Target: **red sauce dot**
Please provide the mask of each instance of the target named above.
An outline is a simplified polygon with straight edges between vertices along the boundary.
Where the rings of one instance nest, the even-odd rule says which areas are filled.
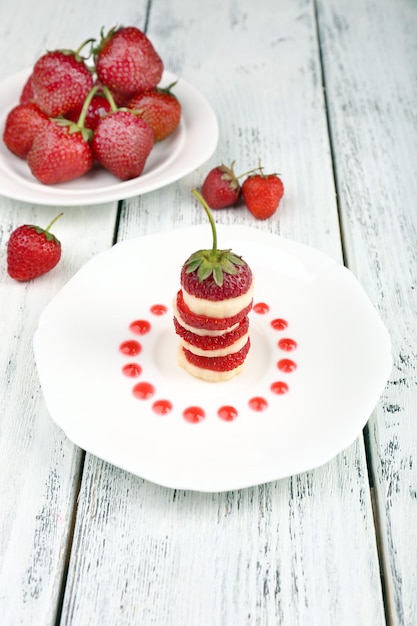
[[[205,416],[205,413],[203,409],[199,407],[194,406],[190,406],[192,407],[189,407],[183,411],[183,416],[185,420],[191,423],[198,423],[204,420]]]
[[[159,415],[165,415],[171,412],[173,407],[172,403],[168,400],[158,400],[153,403],[152,407],[153,411]]]
[[[232,421],[237,418],[238,414],[237,410],[234,407],[230,406],[223,406],[218,409],[218,415],[222,420],[227,421]]]
[[[138,355],[141,351],[142,348],[140,344],[135,340],[129,340],[122,342],[119,347],[119,350],[124,354],[130,356],[134,356]]]
[[[132,390],[134,396],[139,399],[145,400],[150,398],[155,394],[155,389],[153,385],[147,382],[141,382],[134,386]]]
[[[271,326],[276,330],[283,330],[287,328],[288,324],[288,323],[285,319],[279,318],[277,318],[271,321]]]
[[[267,409],[268,405],[267,400],[261,397],[254,397],[249,400],[249,406],[252,410],[257,411],[263,411]]]
[[[138,335],[144,335],[151,331],[151,325],[148,321],[144,320],[136,320],[131,323],[129,327],[132,332]]]
[[[295,340],[288,338],[284,338],[279,340],[278,345],[279,348],[285,351],[291,351],[296,349],[297,347],[297,343]]]
[[[136,377],[140,375],[142,371],[142,369],[140,365],[135,363],[130,363],[123,366],[122,371],[127,377],[132,377],[132,378]]]
[[[150,309],[151,313],[157,316],[159,316],[163,315],[167,313],[168,309],[165,305],[161,304],[155,304],[150,307]]]
[[[289,373],[294,371],[297,367],[297,364],[293,361],[289,359],[281,359],[277,364],[278,369],[282,370],[281,371]]]
[[[267,304],[263,302],[259,302],[259,303],[254,304],[253,309],[254,312],[258,314],[264,314],[268,313],[270,308]]]
[[[282,395],[288,392],[289,389],[288,384],[282,381],[277,381],[272,383],[270,388],[273,393],[280,395]]]

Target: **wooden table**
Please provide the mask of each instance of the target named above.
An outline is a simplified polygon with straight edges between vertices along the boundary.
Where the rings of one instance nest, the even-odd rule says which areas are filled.
[[[350,626],[413,625],[417,624],[417,398],[416,389],[417,97],[417,4],[411,0],[259,0],[221,1],[157,0],[68,2],[19,0],[0,4],[0,80],[30,66],[47,49],[71,47],[115,24],[136,25],[146,31],[164,60],[166,68],[194,85],[210,101],[221,127],[217,150],[210,160],[175,183],[148,194],[98,205],[68,207],[54,229],[64,248],[60,266],[38,280],[20,284],[7,277],[6,249],[11,230],[24,223],[48,223],[58,209],[0,197],[0,329],[1,342],[0,485],[0,616],[4,626],[88,625],[229,626],[256,625]],[[350,268],[368,294],[389,331],[393,346],[393,373],[367,425],[354,444],[319,469],[251,488],[217,494],[164,489],[79,450],[51,419],[46,408],[34,361],[32,341],[41,311],[85,262],[119,241],[201,223],[205,215],[190,202],[190,192],[216,163],[235,161],[240,172],[255,166],[261,157],[266,170],[281,172],[287,189],[279,210],[271,219],[257,223],[245,209],[218,211],[216,218],[220,223],[253,226],[315,247]]]

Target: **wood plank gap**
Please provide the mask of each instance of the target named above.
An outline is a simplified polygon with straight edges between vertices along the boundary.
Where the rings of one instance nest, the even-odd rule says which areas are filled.
[[[146,34],[148,30],[148,29],[150,13],[151,9],[152,0],[149,0],[147,4],[144,27],[143,29]]]
[[[375,488],[375,480],[372,459],[372,450],[370,432],[368,423],[363,430],[364,445],[367,470],[369,480],[372,510],[376,541],[382,595],[384,608],[385,620],[387,626],[392,626],[393,622],[390,617],[389,604],[385,574],[386,570],[386,565],[382,542],[383,535],[380,522],[379,510],[379,506],[377,498],[377,491]]]
[[[377,554],[381,588],[381,592],[383,600],[384,612],[386,626],[391,626],[392,622],[389,611],[387,594],[386,579],[385,575],[386,567],[381,537],[381,528],[379,514],[379,509],[375,487],[375,480],[372,463],[372,458],[369,428],[367,423],[362,432],[370,493],[374,528],[375,530]],[[322,51],[320,32],[320,23],[319,12],[316,0],[313,0],[319,60],[325,108],[326,122],[328,131],[330,152],[336,195],[336,203],[339,225],[342,256],[343,264],[349,268],[349,262],[344,231],[342,213],[339,198],[339,187],[331,121],[327,99],[326,80],[326,74]]]
[[[327,130],[328,132],[331,163],[336,194],[336,205],[339,224],[340,238],[342,258],[343,263],[347,268],[349,265],[347,251],[345,244],[345,239],[342,215],[339,199],[339,188],[333,138],[332,127],[327,99],[326,80],[326,74],[323,59],[320,32],[320,23],[319,12],[317,4],[317,0],[313,0],[316,32],[316,37],[318,48],[318,53],[324,102]]]
[[[86,452],[82,449],[78,473],[78,478],[74,493],[74,503],[68,536],[67,547],[64,556],[65,564],[63,570],[60,592],[57,602],[56,616],[55,621],[55,626],[60,626],[64,600],[68,577],[70,561],[74,538],[75,527],[78,509],[78,500],[81,488],[82,478],[84,470],[86,456]]]
[[[117,243],[118,239],[120,222],[123,209],[123,205],[124,201],[122,200],[121,199],[118,203],[116,217],[113,236],[112,243],[113,245]]]

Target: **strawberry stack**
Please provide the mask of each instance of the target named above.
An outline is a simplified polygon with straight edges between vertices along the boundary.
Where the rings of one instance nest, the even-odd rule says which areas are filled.
[[[179,364],[188,372],[195,377],[212,382],[228,380],[241,371],[250,348],[249,327],[249,313],[252,307],[253,291],[253,277],[249,265],[230,250],[218,250],[214,222],[206,204],[199,193],[194,190],[193,192],[203,205],[209,217],[213,232],[213,248],[209,250],[200,250],[191,255],[181,269],[181,287],[177,294],[174,304],[174,328],[180,339],[178,358]]]

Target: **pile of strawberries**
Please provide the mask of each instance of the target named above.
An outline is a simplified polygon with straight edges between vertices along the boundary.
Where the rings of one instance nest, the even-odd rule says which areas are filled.
[[[181,104],[171,91],[172,85],[165,89],[159,88],[164,66],[152,43],[142,31],[134,26],[111,28],[107,34],[101,33],[100,42],[90,38],[76,50],[58,50],[47,52],[38,59],[20,95],[19,103],[8,113],[2,139],[10,151],[27,162],[32,174],[43,184],[56,184],[83,176],[96,164],[113,173],[118,179],[126,180],[140,176],[155,143],[163,140],[177,128],[181,117]],[[85,57],[80,53],[89,46]]]

